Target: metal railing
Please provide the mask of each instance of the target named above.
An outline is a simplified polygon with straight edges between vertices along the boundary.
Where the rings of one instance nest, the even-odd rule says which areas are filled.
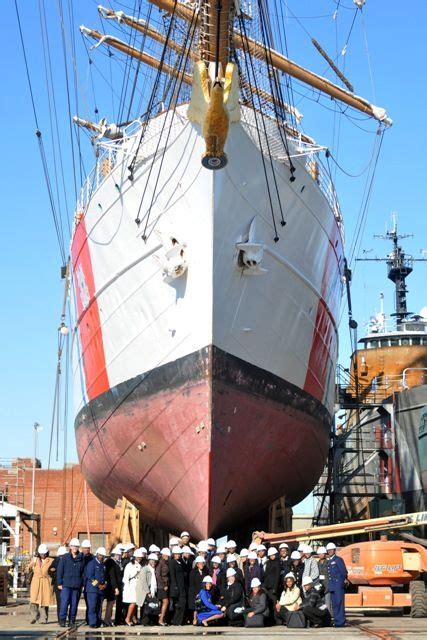
[[[363,376],[359,376],[358,384],[348,370],[338,364],[336,378],[336,404],[346,407],[352,404],[356,407],[358,400],[361,406],[379,404],[391,396],[395,392],[407,389],[411,386],[423,385],[427,383],[427,368],[408,368],[403,370],[401,374],[377,376],[369,380],[365,380]]]

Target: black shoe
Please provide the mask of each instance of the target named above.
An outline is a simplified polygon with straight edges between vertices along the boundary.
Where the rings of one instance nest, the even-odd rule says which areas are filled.
[[[33,624],[35,624],[37,622],[37,618],[33,619],[32,619],[30,623]]]
[[[66,627],[66,623],[65,620],[60,620],[59,622],[59,626],[62,627]]]

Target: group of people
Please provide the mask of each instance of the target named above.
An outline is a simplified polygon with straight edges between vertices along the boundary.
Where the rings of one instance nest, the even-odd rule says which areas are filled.
[[[234,626],[261,627],[274,624],[295,627],[345,625],[344,596],[347,573],[343,560],[337,555],[334,542],[318,548],[316,554],[309,545],[302,544],[292,552],[286,542],[277,547],[254,543],[237,553],[237,545],[232,539],[220,546],[211,538],[192,545],[189,532],[184,531],[179,538],[172,538],[168,547],[160,548],[153,544],[148,549],[130,544],[118,544],[108,554],[102,546],[92,554],[90,541],[73,538],[67,547],[60,547],[55,558],[50,558],[47,546],[42,544],[29,568],[32,575],[30,594],[32,622],[47,622],[49,606],[56,594],[58,622],[62,626],[75,625],[78,604],[82,594],[86,605],[86,622],[92,627],[141,624],[176,625],[189,624],[206,626],[218,620]]]

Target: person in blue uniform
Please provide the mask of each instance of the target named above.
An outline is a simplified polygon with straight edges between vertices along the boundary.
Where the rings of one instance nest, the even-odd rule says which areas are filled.
[[[60,605],[60,618],[59,623],[61,627],[65,627],[68,614],[69,625],[74,625],[76,620],[77,608],[83,583],[84,563],[83,555],[79,551],[80,543],[77,538],[73,538],[69,545],[70,551],[62,556],[59,562],[57,572],[57,584],[58,588],[61,592]]]
[[[213,604],[211,591],[212,587],[212,577],[208,575],[203,578],[202,587],[196,599],[197,617],[197,622],[204,626],[208,626],[209,622],[219,619],[224,617],[225,614],[220,610],[220,605]]]
[[[84,575],[84,584],[87,602],[88,612],[88,623],[91,628],[96,628],[101,626],[102,622],[102,606],[104,595],[104,591],[107,585],[106,580],[105,562],[106,552],[105,548],[101,547],[96,550],[95,557],[89,561],[85,568]]]
[[[345,596],[345,588],[347,577],[347,570],[343,559],[336,555],[336,546],[333,542],[326,545],[327,557],[327,562],[329,589],[331,597],[333,617],[335,627],[343,627],[346,623],[344,602]]]

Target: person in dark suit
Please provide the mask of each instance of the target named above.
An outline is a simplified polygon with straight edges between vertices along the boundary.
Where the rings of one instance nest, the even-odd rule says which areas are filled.
[[[210,563],[209,574],[212,578],[212,599],[215,605],[220,601],[221,593],[224,589],[223,584],[223,579],[224,573],[221,567],[221,559],[217,556],[213,556]]]
[[[265,593],[261,586],[260,580],[257,578],[253,578],[250,584],[251,591],[247,601],[249,605],[245,610],[244,615],[245,623],[245,627],[264,627],[266,618],[268,618],[269,612],[266,594]]]
[[[123,605],[122,600],[123,578],[123,570],[121,562],[122,554],[122,550],[120,546],[116,546],[111,552],[111,556],[105,561],[105,569],[107,585],[104,594],[107,603],[104,618],[104,624],[107,626],[121,625],[123,621]],[[112,616],[114,603],[116,607],[114,624],[112,621]]]
[[[182,561],[182,551],[180,547],[176,546],[172,550],[172,558],[170,562],[170,595],[173,606],[173,615],[171,625],[183,625],[187,600],[186,577],[185,570]]]
[[[86,567],[89,562],[94,558],[94,556],[91,551],[91,543],[89,539],[84,539],[81,544],[81,552],[83,556],[84,566]],[[88,604],[86,591],[83,585],[83,597],[85,601],[86,607],[86,611],[85,616],[86,624],[89,624],[88,619]]]
[[[167,624],[165,620],[168,611],[170,592],[170,562],[171,552],[169,548],[166,547],[161,549],[159,562],[156,567],[157,595],[158,598],[161,602],[161,609],[158,622],[159,626],[164,626]]]
[[[279,556],[281,575],[281,581],[283,582],[285,576],[290,570],[290,563],[289,548],[286,543],[281,543],[279,547]]]
[[[312,627],[323,627],[330,626],[330,622],[331,620],[329,612],[323,599],[318,590],[315,589],[313,585],[313,579],[309,576],[304,576],[302,580],[301,597],[302,595],[302,611],[306,619]]]
[[[279,596],[280,580],[280,563],[278,557],[278,550],[274,547],[270,547],[267,553],[268,559],[264,567],[264,589],[266,593],[269,609],[269,619],[272,624],[275,617],[275,607]]]
[[[300,551],[292,551],[290,558],[290,572],[294,573],[296,584],[300,589],[302,585],[302,579],[304,571],[304,565],[302,561],[302,557]]]
[[[221,610],[226,616],[232,625],[236,625],[239,621],[243,621],[244,603],[244,593],[242,584],[236,579],[236,570],[232,568],[228,568],[226,574],[226,586],[222,600]]]
[[[331,595],[332,606],[334,622],[334,627],[342,627],[346,625],[344,602],[345,594],[345,587],[347,579],[347,570],[343,559],[336,555],[336,545],[333,543],[327,543],[326,548],[328,559],[327,563],[328,573],[329,591]]]
[[[88,620],[90,628],[98,628],[103,624],[102,617],[102,606],[105,590],[107,585],[104,560],[105,562],[106,552],[105,548],[101,547],[96,550],[95,557],[89,561],[84,570],[84,585],[87,596],[88,612]]]
[[[244,584],[244,576],[242,571],[238,566],[238,558],[237,560],[235,554],[230,554],[228,555],[227,556],[227,570],[231,568],[235,570],[236,572],[236,580],[242,584],[242,587]]]
[[[262,565],[258,563],[258,557],[256,551],[251,551],[248,555],[248,562],[246,563],[245,570],[244,580],[245,586],[245,594],[249,596],[251,589],[251,582],[254,578],[258,578],[261,584],[264,576],[264,571]]]
[[[52,563],[49,570],[49,574],[51,577],[57,604],[57,616],[58,624],[60,621],[60,611],[61,595],[61,591],[58,587],[57,578],[57,572],[59,564],[61,557],[67,553],[67,550],[65,546],[60,546],[57,551],[57,554]]]
[[[67,615],[71,626],[75,625],[78,604],[83,584],[83,575],[85,566],[83,556],[79,551],[80,544],[78,538],[73,538],[69,543],[70,552],[63,555],[60,560],[57,571],[57,582],[58,588],[61,592],[60,619],[59,623],[61,627],[65,627]]]
[[[189,575],[188,602],[189,617],[193,625],[197,625],[197,616],[195,600],[201,589],[203,584],[203,578],[208,575],[208,571],[205,559],[201,556],[197,556],[195,559],[195,566],[191,571]]]

